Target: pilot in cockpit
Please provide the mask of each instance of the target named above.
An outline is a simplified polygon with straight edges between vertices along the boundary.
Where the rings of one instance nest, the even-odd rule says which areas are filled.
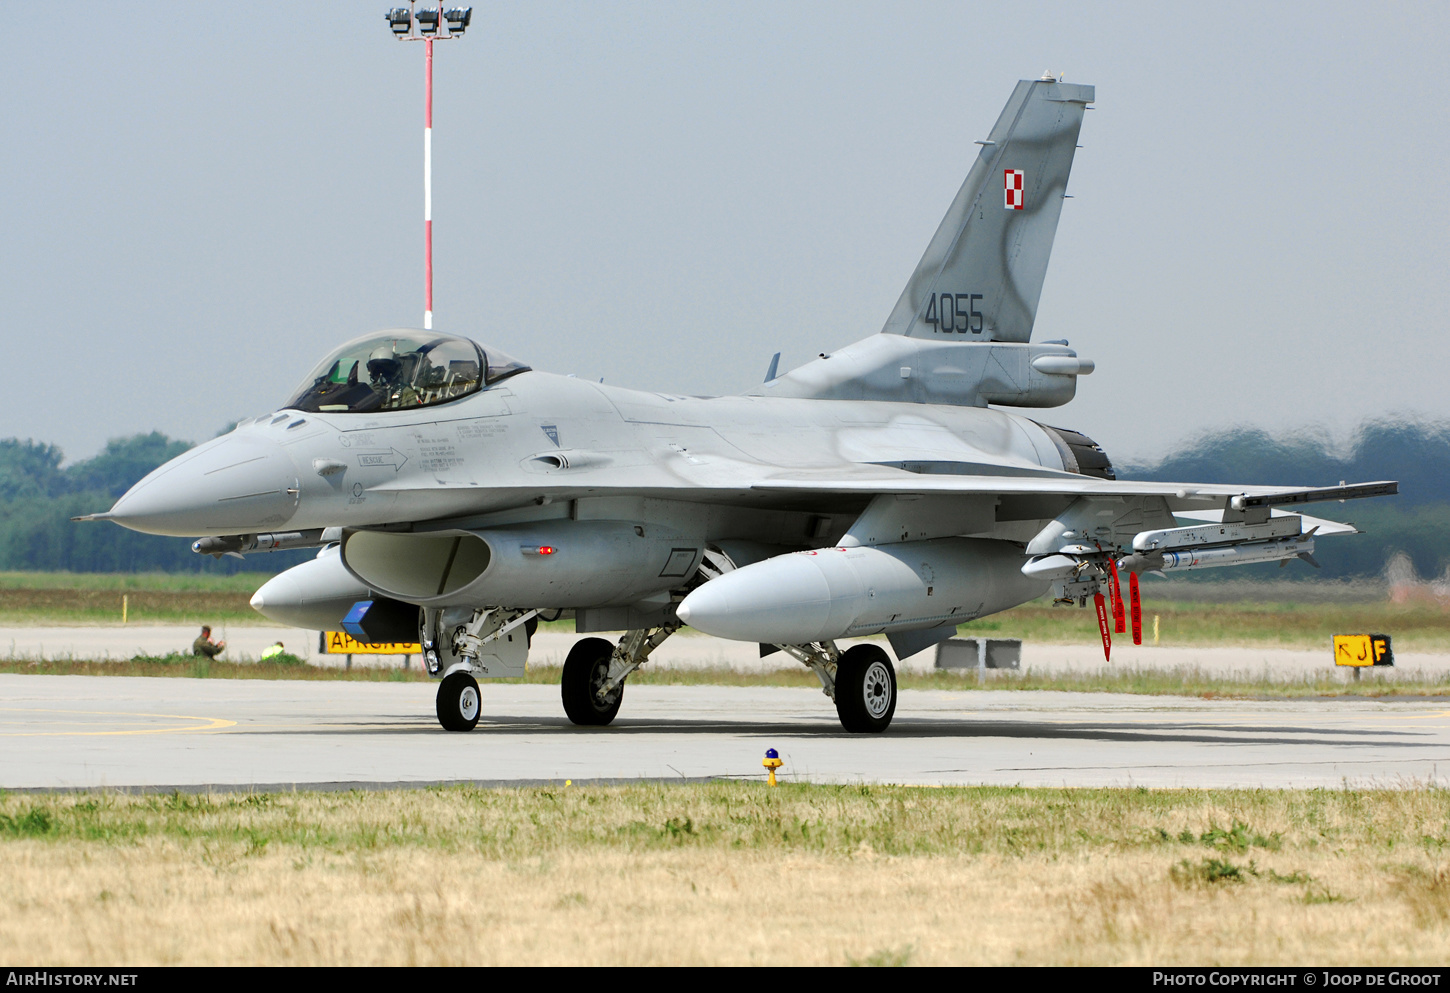
[[[370,354],[366,366],[372,388],[383,396],[382,407],[387,410],[421,403],[418,393],[407,381],[403,363],[397,356],[391,343],[375,347]]]

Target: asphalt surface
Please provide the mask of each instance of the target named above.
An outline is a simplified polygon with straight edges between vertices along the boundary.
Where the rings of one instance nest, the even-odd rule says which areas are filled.
[[[1373,702],[1358,700],[1256,701],[1010,691],[903,691],[891,730],[876,737],[843,733],[830,703],[818,690],[771,688],[628,686],[620,716],[608,729],[577,729],[564,719],[556,686],[483,684],[484,718],[471,734],[443,733],[434,716],[434,686],[421,684],[18,675],[0,674],[0,787],[8,789],[332,788],[422,785],[441,782],[516,783],[765,777],[760,761],[769,746],[781,751],[784,777],[821,782],[1186,787],[1411,786],[1450,777],[1450,701]]]

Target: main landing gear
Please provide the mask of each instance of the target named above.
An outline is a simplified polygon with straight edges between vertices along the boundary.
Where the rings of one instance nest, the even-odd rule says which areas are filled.
[[[812,669],[822,683],[823,691],[835,703],[841,724],[846,731],[854,733],[879,733],[886,730],[894,716],[897,694],[897,682],[893,664],[885,651],[874,644],[858,644],[841,653],[833,641],[801,645],[776,645],[782,650]]]
[[[842,726],[851,733],[879,733],[886,730],[893,719],[897,695],[897,682],[893,664],[885,651],[874,644],[859,644],[845,651],[837,665],[835,703]]]
[[[561,683],[562,700],[566,715],[575,725],[590,726],[604,726],[612,722],[621,706],[624,688],[622,682],[610,689],[606,688],[609,666],[614,646],[602,638],[586,638],[576,643],[571,649],[564,664]]]
[[[893,718],[897,699],[897,678],[890,656],[876,644],[858,644],[841,653],[832,641],[802,645],[776,645],[808,667],[820,678],[824,693],[834,701],[842,727],[850,733],[880,733],[888,728]],[[647,660],[652,651],[679,628],[677,625],[628,631],[615,646],[600,638],[584,638],[575,644],[565,660],[561,684],[562,701],[569,720],[579,726],[604,726],[611,723],[620,709],[626,677]]]
[[[567,656],[562,673],[561,692],[564,709],[571,722],[583,726],[605,726],[613,721],[621,705],[625,680],[635,669],[647,662],[651,653],[679,628],[679,623],[649,629],[629,630],[614,647],[602,638],[585,638],[576,643]]]

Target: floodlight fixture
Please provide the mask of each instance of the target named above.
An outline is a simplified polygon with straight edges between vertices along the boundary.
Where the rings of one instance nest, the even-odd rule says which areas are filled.
[[[472,8],[453,8],[446,11],[445,16],[449,35],[462,35],[471,22]]]
[[[424,36],[436,35],[439,29],[440,15],[439,8],[426,8],[416,11],[415,16],[419,30]]]
[[[385,16],[389,22],[391,29],[396,36],[404,36],[410,32],[412,25],[412,13],[408,8],[391,8]]]

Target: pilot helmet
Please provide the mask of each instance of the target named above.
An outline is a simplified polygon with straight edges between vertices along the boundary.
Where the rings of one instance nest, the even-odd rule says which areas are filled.
[[[366,367],[371,378],[376,381],[390,382],[396,378],[401,368],[401,364],[396,357],[392,345],[379,345],[373,349],[369,356]]]

